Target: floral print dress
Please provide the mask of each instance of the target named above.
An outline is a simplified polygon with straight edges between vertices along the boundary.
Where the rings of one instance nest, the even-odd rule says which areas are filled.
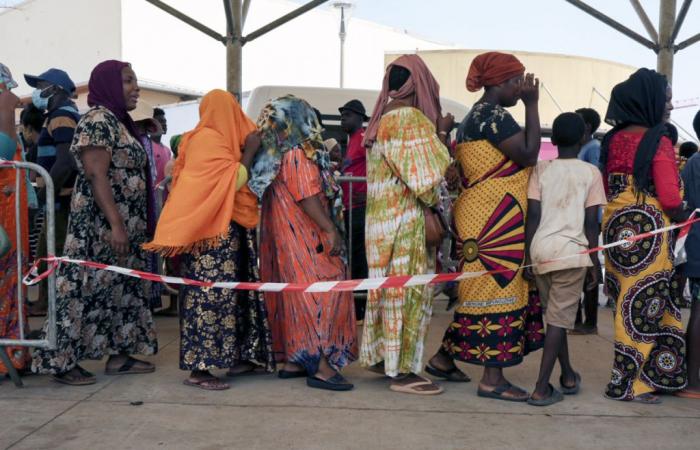
[[[88,111],[78,123],[71,149],[79,170],[71,202],[71,210],[64,252],[67,257],[142,270],[147,269],[147,256],[140,246],[146,242],[147,198],[146,183],[147,155],[142,146],[109,109],[97,106]],[[86,268],[71,264],[62,264],[57,271],[57,348],[53,350],[37,349],[33,355],[32,370],[39,373],[61,374],[69,371],[84,359],[100,359],[107,355],[115,355],[120,353],[149,355],[157,352],[156,332],[149,305],[150,286],[148,281],[124,276],[111,272]],[[110,247],[111,230],[109,223],[96,202],[90,181],[86,177],[80,155],[84,147],[103,147],[111,156],[109,175],[114,200],[126,227],[130,248],[128,257],[118,258]]]

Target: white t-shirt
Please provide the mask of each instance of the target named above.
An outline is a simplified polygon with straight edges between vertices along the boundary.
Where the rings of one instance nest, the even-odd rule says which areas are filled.
[[[585,208],[607,204],[602,179],[599,169],[591,164],[577,159],[557,159],[539,162],[531,175],[528,190],[528,198],[541,201],[541,220],[530,246],[531,261],[536,264],[566,256],[574,255],[587,249],[589,244],[584,231]],[[589,255],[581,255],[560,261],[544,264],[534,268],[534,273],[541,274],[561,270],[593,266]]]

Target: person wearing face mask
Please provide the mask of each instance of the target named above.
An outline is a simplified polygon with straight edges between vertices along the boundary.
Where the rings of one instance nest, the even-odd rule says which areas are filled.
[[[45,120],[38,137],[36,162],[49,171],[54,185],[56,216],[55,222],[56,252],[62,254],[66,233],[72,189],[77,174],[75,161],[69,150],[80,115],[76,105],[71,99],[75,94],[75,85],[66,72],[54,67],[37,76],[25,74],[25,82],[36,89],[32,92],[32,102],[34,106],[45,113]],[[38,301],[30,305],[29,315],[38,316],[46,314],[48,300],[47,281],[40,284]],[[46,230],[44,226],[39,240],[38,257],[46,256]],[[45,181],[38,176],[36,181],[39,188],[38,197],[40,205],[45,204]]]
[[[112,60],[101,63],[93,69],[89,83],[88,104],[91,108],[79,121],[70,150],[78,165],[78,173],[72,198],[69,225],[63,253],[69,257],[146,271],[148,258],[141,246],[147,239],[147,182],[148,156],[140,141],[140,135],[129,112],[136,108],[140,92],[136,76],[129,63]],[[148,301],[151,287],[149,282],[107,271],[87,270],[77,265],[63,264],[57,270],[57,349],[37,349],[33,355],[32,370],[38,373],[52,374],[55,381],[71,385],[95,384],[97,377],[80,366],[83,360],[107,358],[105,375],[140,374],[154,372],[155,366],[151,363],[133,358],[134,354],[149,355],[156,353],[158,348],[155,327]]]

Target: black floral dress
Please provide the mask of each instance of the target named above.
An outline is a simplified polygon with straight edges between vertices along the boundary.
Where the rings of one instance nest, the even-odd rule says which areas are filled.
[[[110,111],[102,107],[95,107],[88,111],[78,123],[71,149],[79,171],[72,197],[68,231],[64,247],[64,255],[73,258],[143,270],[147,269],[147,255],[140,247],[146,240],[147,201],[146,180],[147,156],[142,146]],[[32,368],[34,372],[55,374],[67,372],[84,359],[101,359],[105,356],[122,353],[150,355],[157,352],[156,332],[149,305],[150,286],[148,281],[123,276],[113,272],[91,269],[71,264],[64,264],[59,267],[57,274],[57,348],[53,351],[38,349],[33,354]],[[111,229],[105,216],[96,203],[91,184],[86,178],[80,155],[81,150],[86,146],[102,147],[112,155],[109,173],[114,200],[126,226],[130,247],[129,257],[117,258],[110,245]]]
[[[195,286],[184,286],[180,289],[181,329],[180,368],[184,370],[206,370],[232,367],[239,362],[252,362],[263,367],[268,371],[274,370],[274,361],[266,307],[262,296],[259,292],[227,289],[205,289]],[[256,233],[231,221],[228,237],[221,239],[218,246],[193,254],[183,254],[183,275],[188,278],[205,281],[227,281],[236,280],[256,282],[260,280],[257,264]]]

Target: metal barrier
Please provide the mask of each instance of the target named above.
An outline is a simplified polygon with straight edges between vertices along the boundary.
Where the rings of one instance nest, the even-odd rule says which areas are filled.
[[[20,195],[15,195],[15,208],[16,228],[15,233],[17,249],[16,253],[17,263],[17,275],[18,279],[17,288],[19,339],[12,339],[0,337],[0,357],[16,387],[22,387],[22,382],[6,351],[5,347],[34,347],[50,349],[56,349],[56,275],[52,272],[48,278],[48,309],[47,313],[48,327],[45,339],[27,339],[24,324],[24,301],[22,280],[23,276],[23,260],[21,227],[22,219],[21,200]],[[16,171],[15,184],[15,192],[21,193],[22,183],[26,183],[26,174],[23,170],[34,170],[46,181],[46,203],[47,253],[55,256],[55,213],[54,188],[52,180],[48,172],[42,167],[34,163],[0,160],[0,169],[12,169]]]
[[[352,275],[352,251],[353,245],[352,230],[353,224],[352,220],[353,214],[353,185],[356,183],[366,183],[366,177],[354,176],[341,176],[337,177],[337,183],[348,183],[349,188],[347,193],[343,192],[343,195],[347,195],[349,201],[347,215],[348,213],[348,228],[346,231],[348,238],[348,266],[349,274]]]

